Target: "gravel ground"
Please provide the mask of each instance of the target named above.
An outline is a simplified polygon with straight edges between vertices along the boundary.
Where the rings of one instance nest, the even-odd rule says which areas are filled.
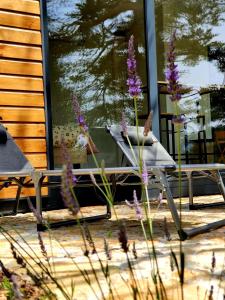
[[[182,248],[185,255],[185,273],[184,300],[205,299],[224,299],[225,279],[225,269],[224,265],[225,255],[224,241],[225,235],[225,227],[199,235],[182,243]],[[79,226],[70,226],[51,230],[51,239],[49,232],[42,233],[43,240],[52,264],[55,276],[70,290],[71,278],[75,283],[75,294],[71,299],[87,300],[103,299],[99,287],[94,278],[90,263],[84,254],[85,248]],[[98,259],[99,256],[104,265],[108,262],[112,287],[116,295],[114,299],[133,299],[128,286],[131,281],[131,276],[128,270],[126,255],[122,250],[118,238],[118,223],[113,212],[112,218],[108,220],[100,220],[88,226],[98,254],[91,254],[91,246],[88,242],[91,261],[99,279],[99,284],[103,290],[105,299],[111,299],[106,282],[102,274]],[[171,264],[170,254],[172,249],[179,259],[180,243],[165,200],[164,200],[158,209],[157,201],[151,201],[151,209],[153,217],[154,243],[157,255],[159,269],[168,294],[168,299],[181,299],[176,269]],[[129,256],[142,291],[145,296],[146,286],[151,273],[151,266],[146,245],[140,224],[137,220],[134,210],[125,205],[115,205],[115,211],[119,219],[125,221],[129,243]],[[19,245],[27,249],[28,247],[18,234],[23,237],[37,256],[42,257],[37,237],[35,220],[32,214],[19,214],[16,216],[0,218],[0,225],[6,229],[18,241]],[[184,228],[190,228],[210,222],[225,218],[225,212],[224,207],[207,209],[189,212],[186,197],[182,201],[183,217],[183,224]],[[27,280],[24,270],[18,266],[13,258],[8,242],[0,234],[0,258],[6,267],[21,275],[22,280]],[[48,218],[50,222],[71,218],[67,210],[61,210],[44,213],[44,217]],[[82,208],[82,213],[86,215],[102,213],[105,207],[96,206]],[[221,196],[196,197],[196,202],[211,202],[221,200]],[[91,288],[86,283],[78,268],[87,272],[91,278]],[[110,250],[111,259],[107,260],[104,248],[104,239],[106,239]],[[167,220],[167,227],[171,236],[171,241],[167,240],[165,236],[164,221],[165,216]],[[50,288],[57,293],[59,299],[64,299],[60,293],[53,284],[49,283]],[[132,251],[134,242],[137,255],[136,260]],[[30,295],[27,299],[42,299],[34,293],[35,297]],[[212,258],[214,252],[215,258],[215,266],[212,270]],[[4,292],[0,292],[0,299],[5,299]],[[34,263],[26,254],[28,262]],[[150,288],[154,294],[154,288],[151,284]],[[68,256],[74,258],[74,264]]]

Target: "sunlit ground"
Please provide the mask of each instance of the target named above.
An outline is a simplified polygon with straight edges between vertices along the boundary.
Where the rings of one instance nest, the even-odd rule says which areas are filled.
[[[216,230],[199,235],[182,243],[183,250],[185,254],[185,274],[184,299],[223,299],[225,275],[224,261],[225,255],[225,226]],[[81,236],[79,226],[70,226],[52,230],[52,236],[50,241],[48,232],[43,233],[44,242],[49,255],[53,254],[50,262],[54,265],[56,277],[64,281],[65,286],[69,289],[71,278],[75,283],[75,299],[96,299],[91,289],[85,282],[77,267],[88,272],[92,280],[92,286],[99,300],[102,298],[99,288],[93,276],[90,264],[83,254],[85,249]],[[151,208],[153,217],[154,243],[156,249],[160,273],[167,290],[168,299],[181,299],[179,288],[179,282],[175,265],[171,266],[170,252],[172,248],[179,260],[179,249],[180,243],[165,200],[164,200],[157,211],[158,201],[152,201]],[[118,239],[118,225],[114,213],[112,218],[108,220],[100,220],[88,226],[100,257],[105,265],[107,261],[104,248],[104,238],[107,240],[112,258],[108,263],[111,280],[116,299],[132,299],[131,292],[126,284],[132,282],[128,271],[126,257],[120,247]],[[144,295],[151,269],[145,241],[141,228],[134,211],[125,205],[118,205],[114,207],[119,218],[125,221],[129,243],[129,256],[133,265],[135,276],[139,279],[140,289]],[[17,236],[11,227],[14,227],[22,235],[37,254],[41,256],[40,248],[37,239],[35,218],[30,214],[21,214],[14,217],[4,217],[0,219],[0,224],[11,232],[13,236]],[[224,206],[220,207],[193,211],[188,210],[186,197],[182,201],[182,216],[184,228],[191,228],[225,218]],[[8,268],[12,269],[21,274],[25,273],[14,261],[8,244],[1,235],[0,240],[0,258]],[[107,285],[101,271],[96,254],[89,254],[99,278],[100,284],[104,292],[105,299],[109,299],[109,295]],[[71,218],[66,209],[52,212],[44,213],[51,222]],[[82,212],[86,215],[104,213],[104,207],[97,206],[82,208]],[[195,197],[197,203],[202,202],[206,203],[223,200],[221,196],[213,196]],[[169,231],[171,235],[171,242],[165,238],[164,217],[166,217]],[[134,258],[132,250],[134,240],[138,258]],[[216,262],[214,270],[212,270],[212,255],[214,251]],[[68,255],[75,259],[76,267],[72,262]],[[211,288],[214,298],[209,298]],[[66,248],[67,254],[59,244]],[[154,295],[154,288],[152,284],[151,288]],[[20,245],[26,244],[20,240]],[[60,295],[58,299],[65,299]]]

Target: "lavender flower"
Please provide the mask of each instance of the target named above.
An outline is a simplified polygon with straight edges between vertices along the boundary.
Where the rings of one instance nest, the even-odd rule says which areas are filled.
[[[76,121],[79,125],[80,126],[82,127],[85,132],[89,131],[88,130],[88,126],[87,125],[84,117],[81,113],[81,111],[79,103],[77,98],[76,95],[73,95],[72,100],[72,106],[75,116]]]
[[[163,194],[164,193],[160,192],[158,198],[159,204],[161,204],[163,200]]]
[[[215,269],[216,265],[216,260],[215,253],[213,250],[212,254],[211,267],[211,272],[213,273]]]
[[[142,213],[140,205],[140,203],[137,198],[136,190],[133,191],[134,206],[136,213],[136,217],[137,215],[138,220],[142,220]]]
[[[104,239],[104,249],[107,259],[110,260],[112,259],[112,255],[110,250],[109,245],[105,238]]]
[[[132,252],[134,256],[135,260],[136,259],[138,258],[137,253],[135,241],[133,243]]]
[[[120,223],[118,237],[119,241],[121,245],[121,247],[124,251],[126,254],[129,250],[128,240],[127,236],[126,227],[124,223],[122,223],[124,222]]]
[[[4,275],[9,279],[10,279],[13,274],[10,270],[5,267],[1,260],[0,261],[0,266]]]
[[[36,210],[38,209],[35,209],[29,197],[27,199],[28,205],[30,209],[33,213],[33,214],[38,222],[41,223],[45,223],[45,220],[44,222],[42,215]]]
[[[63,138],[62,140],[61,147],[62,159],[64,163],[66,166],[67,171],[67,175],[68,181],[71,186],[75,185],[77,181],[76,176],[74,176],[72,172],[73,166],[71,161],[71,157],[69,152],[65,144]]]
[[[80,115],[78,117],[78,122],[79,126],[81,126],[84,130],[86,133],[88,130],[88,125],[87,127],[86,122],[84,116]]]
[[[93,173],[91,172],[90,171],[90,176],[92,183],[96,186],[98,186],[96,179]]]
[[[77,117],[77,121],[78,123],[78,118],[81,114],[80,106],[76,95],[73,95],[72,100],[72,106],[76,119]]]
[[[26,266],[26,264],[22,256],[21,256],[17,253],[16,249],[13,244],[14,243],[10,242],[10,246],[12,254],[17,263],[18,264],[22,267],[25,268]]]
[[[78,202],[74,198],[71,190],[73,186],[71,183],[70,173],[71,173],[69,169],[68,170],[67,165],[64,165],[63,168],[62,176],[61,181],[62,182],[61,187],[61,195],[65,205],[71,211],[73,215],[77,215],[77,214],[79,211],[79,207]]]
[[[166,76],[167,81],[168,79],[168,84],[167,89],[170,94],[170,97],[171,101],[179,101],[181,98],[181,87],[178,81],[179,77],[179,73],[176,65],[175,62],[176,55],[175,54],[175,48],[174,44],[176,39],[176,32],[174,32],[169,43],[169,49],[167,55],[167,62],[168,60],[167,69],[165,74]]]
[[[133,203],[131,203],[127,200],[125,200],[125,203],[130,207],[135,209],[136,215],[138,220],[142,220],[143,219],[140,203],[137,198],[136,191],[135,189],[133,192]]]
[[[40,233],[39,231],[38,233],[38,239],[41,250],[42,253],[46,260],[46,261],[50,260],[48,258],[48,256],[44,242]]]
[[[170,233],[168,229],[168,226],[166,217],[164,217],[164,229],[165,237],[167,241],[171,241],[171,237]]]
[[[79,205],[72,192],[72,187],[76,184],[77,180],[75,176],[73,175],[72,170],[72,164],[69,153],[68,153],[67,149],[64,144],[63,142],[62,144],[62,148],[63,154],[65,161],[65,165],[64,163],[61,181],[61,195],[65,205],[71,211],[73,215],[77,215],[79,211]]]
[[[142,181],[145,187],[149,186],[148,185],[148,174],[146,164],[144,160],[142,162]]]
[[[97,253],[96,249],[95,244],[90,231],[86,223],[84,223],[83,228],[82,226],[84,234],[87,241],[89,245],[92,249],[92,254],[93,254]]]
[[[41,286],[41,278],[38,276],[37,276],[33,273],[27,268],[26,269],[27,275],[31,278],[36,286],[39,287]]]
[[[121,125],[122,131],[124,136],[128,136],[127,124],[126,121],[124,112],[122,112]]]
[[[20,290],[19,284],[17,278],[17,276],[16,275],[12,275],[11,278],[11,279],[13,286],[12,286],[14,294],[14,298],[12,298],[16,300],[20,300],[24,299],[23,296],[23,295]]]
[[[213,298],[214,287],[215,286],[211,285],[209,293],[208,300],[213,300],[214,296]]]
[[[184,114],[180,114],[180,115],[173,116],[172,119],[172,123],[175,124],[184,124],[186,120],[186,118]]]
[[[127,58],[128,75],[127,84],[129,88],[128,90],[131,97],[135,99],[138,99],[141,94],[141,85],[142,83],[138,75],[137,74],[136,67],[137,65],[135,56],[134,43],[134,36],[132,35],[129,40],[128,47],[128,60]]]

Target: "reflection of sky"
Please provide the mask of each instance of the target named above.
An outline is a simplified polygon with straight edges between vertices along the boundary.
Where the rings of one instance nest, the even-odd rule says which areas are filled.
[[[222,84],[224,79],[224,75],[218,68],[215,60],[211,61],[210,62],[205,59],[201,59],[195,66],[188,66],[180,61],[178,64],[181,75],[181,79],[180,80],[182,84],[185,84],[195,86],[205,86],[215,84],[221,85]],[[224,21],[218,26],[214,26],[212,32],[216,35],[212,41],[215,42],[221,42],[225,44],[225,38]],[[225,18],[225,13],[223,13],[221,17]],[[180,56],[178,60],[181,60]]]
[[[50,31],[57,31],[57,29],[59,29],[62,24],[66,24],[71,18],[71,17],[67,15],[72,12],[70,11],[75,11],[76,4],[81,2],[79,1],[81,0],[47,0],[47,8],[48,16],[52,19],[53,19],[50,23],[49,21],[48,27]]]
[[[180,82],[183,84],[185,84],[197,87],[200,86],[206,86],[214,84],[222,84],[224,76],[224,75],[218,68],[215,61],[210,62],[205,60],[201,60],[199,63],[194,66],[188,66],[181,63],[178,63],[179,69],[181,75]]]

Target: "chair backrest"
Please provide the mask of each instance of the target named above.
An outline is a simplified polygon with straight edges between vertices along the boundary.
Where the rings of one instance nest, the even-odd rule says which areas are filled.
[[[137,135],[137,128],[134,126],[127,126],[129,140],[130,140],[133,150],[132,151],[126,137],[122,134],[121,126],[114,125],[107,128],[108,132],[109,132],[124,154],[132,166],[137,166],[138,154],[139,153],[138,146],[138,141],[139,141],[141,156],[145,162],[147,166],[165,166],[169,168],[172,167],[173,169],[176,164],[175,162],[166,150],[157,139],[151,131],[146,138],[143,134],[144,128],[142,127],[138,127],[138,138]],[[136,159],[134,157],[133,153],[134,151]]]
[[[11,136],[4,127],[0,124],[0,173],[2,174],[5,172],[10,172],[31,171],[34,169],[23,153],[20,149],[16,144]]]

